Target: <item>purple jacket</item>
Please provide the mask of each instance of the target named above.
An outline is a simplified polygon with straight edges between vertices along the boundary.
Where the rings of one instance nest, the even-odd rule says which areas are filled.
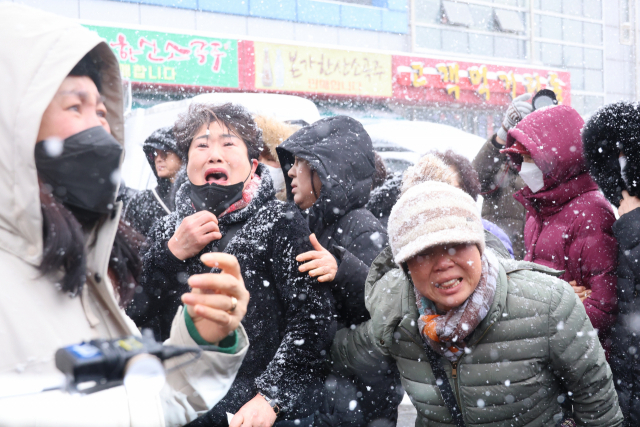
[[[584,158],[580,132],[584,123],[579,114],[569,106],[557,106],[533,112],[509,132],[506,146],[510,147],[517,141],[529,151],[535,163],[544,173],[544,188],[534,194],[527,186],[513,196],[527,209],[524,234],[526,253],[525,260],[565,271],[561,278],[567,281],[575,281],[593,292],[584,302],[587,313],[594,327],[599,329],[601,342],[614,322],[617,309],[616,274],[618,248],[612,230],[615,219],[612,209],[588,173]],[[522,156],[515,154],[509,154],[519,169],[522,162]]]

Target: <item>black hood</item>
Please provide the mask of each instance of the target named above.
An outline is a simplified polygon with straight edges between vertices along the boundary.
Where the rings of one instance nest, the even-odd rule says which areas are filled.
[[[306,160],[317,173],[322,183],[322,189],[318,199],[310,210],[310,215],[318,217],[330,225],[349,211],[363,207],[368,201],[372,184],[372,177],[375,171],[375,159],[371,139],[360,122],[347,116],[336,116],[320,120],[299,130],[276,148],[284,174],[288,200],[293,200],[291,192],[291,178],[287,175],[296,157]]]
[[[621,192],[626,189],[632,196],[640,197],[640,107],[639,103],[623,102],[618,102],[603,107],[594,114],[585,125],[582,132],[582,138],[585,156],[590,173],[610,203],[617,207],[622,197]],[[622,150],[627,158],[627,165],[624,170],[629,185],[625,184],[618,159]]]
[[[166,151],[171,151],[179,156],[177,149],[177,142],[173,134],[172,126],[168,126],[166,127],[160,128],[153,132],[145,141],[143,145],[143,149],[145,153],[145,156],[153,171],[156,178],[158,178],[155,166],[154,156],[153,154],[155,149],[158,149]]]

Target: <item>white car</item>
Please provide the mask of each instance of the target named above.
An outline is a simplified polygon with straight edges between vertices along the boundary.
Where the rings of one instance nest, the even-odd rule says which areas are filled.
[[[423,154],[432,151],[444,152],[450,149],[472,161],[485,142],[484,138],[463,131],[448,125],[421,121],[412,121],[384,119],[370,122],[364,125],[372,140],[375,149],[380,155],[390,171],[400,172],[416,162]]]
[[[191,103],[202,103],[221,104],[229,102],[242,105],[252,114],[272,116],[281,121],[302,120],[310,124],[321,118],[317,108],[313,102],[307,99],[295,96],[276,94],[248,93],[209,93],[178,101],[167,102],[145,109],[141,108],[130,111],[125,118],[125,158],[123,163],[121,176],[127,186],[139,190],[156,187],[156,180],[142,150],[142,146],[144,142],[152,132],[161,127],[173,125],[180,114],[186,112]]]

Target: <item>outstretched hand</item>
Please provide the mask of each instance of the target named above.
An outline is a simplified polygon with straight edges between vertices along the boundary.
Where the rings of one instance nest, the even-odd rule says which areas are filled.
[[[246,313],[249,300],[249,293],[245,287],[239,264],[235,256],[224,253],[209,253],[202,255],[201,260],[206,266],[221,269],[221,273],[208,273],[190,276],[188,283],[193,290],[182,295],[182,302],[187,305],[188,313],[191,317],[195,326],[203,339],[211,343],[217,343],[226,337],[237,328]]]
[[[311,234],[309,239],[315,251],[306,252],[297,256],[296,259],[299,262],[305,262],[299,268],[299,272],[309,272],[309,276],[314,277],[318,277],[318,282],[329,282],[333,281],[337,272],[338,268],[337,262],[333,255],[320,244],[316,238],[315,234]]]

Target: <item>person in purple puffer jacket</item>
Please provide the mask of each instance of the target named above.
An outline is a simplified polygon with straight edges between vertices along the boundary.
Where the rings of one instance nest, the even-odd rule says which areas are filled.
[[[513,196],[527,209],[525,229],[525,260],[564,271],[561,278],[570,283],[585,307],[587,313],[604,347],[608,347],[607,338],[617,313],[616,274],[618,246],[612,230],[615,217],[611,207],[589,174],[583,154],[581,130],[585,122],[572,107],[560,105],[535,111],[522,120],[517,126],[509,131],[506,146],[503,152],[509,155],[519,171],[520,175],[527,185]]]

